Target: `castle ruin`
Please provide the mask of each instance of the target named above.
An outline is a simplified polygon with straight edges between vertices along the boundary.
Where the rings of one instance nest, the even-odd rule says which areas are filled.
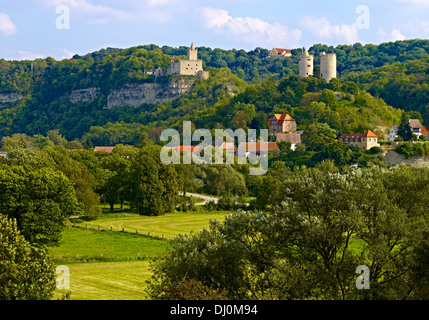
[[[336,78],[337,74],[337,70],[336,55],[335,53],[328,53],[322,52],[320,56],[320,77],[323,78],[328,82],[333,78]],[[314,56],[309,54],[305,47],[302,54],[299,59],[299,75],[303,77],[307,77],[313,74],[314,60]]]
[[[208,79],[209,73],[203,70],[202,60],[199,60],[197,54],[197,50],[192,42],[190,49],[188,49],[187,56],[187,60],[180,60],[176,62],[172,61],[169,69],[167,69],[167,75],[175,74],[184,75],[189,75],[198,77],[204,79]]]

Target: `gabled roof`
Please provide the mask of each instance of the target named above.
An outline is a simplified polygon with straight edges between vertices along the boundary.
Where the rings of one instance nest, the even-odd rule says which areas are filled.
[[[365,137],[376,137],[378,136],[374,134],[371,130],[367,130],[363,135]]]
[[[411,128],[420,128],[422,127],[420,121],[417,119],[409,119],[409,123]]]
[[[274,114],[274,116],[267,121],[272,122],[277,121],[277,124],[280,125],[285,121],[295,121],[294,117],[293,119],[289,114]]]
[[[429,134],[429,133],[428,129],[424,126],[422,126],[422,134],[425,134],[423,135],[428,134]]]

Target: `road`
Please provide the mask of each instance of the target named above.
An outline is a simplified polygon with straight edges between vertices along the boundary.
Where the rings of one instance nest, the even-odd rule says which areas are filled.
[[[204,200],[204,202],[196,203],[196,205],[204,205],[210,201],[215,201],[213,202],[217,204],[218,200],[218,198],[208,196],[199,194],[192,193],[186,192],[186,196],[194,197],[199,198]],[[183,192],[179,191],[179,195],[183,195]]]

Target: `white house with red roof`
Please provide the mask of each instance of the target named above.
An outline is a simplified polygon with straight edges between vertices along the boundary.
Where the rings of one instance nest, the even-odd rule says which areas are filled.
[[[270,51],[269,52],[268,56],[269,58],[286,57],[291,57],[292,55],[291,50],[287,49],[279,48],[274,48]]]

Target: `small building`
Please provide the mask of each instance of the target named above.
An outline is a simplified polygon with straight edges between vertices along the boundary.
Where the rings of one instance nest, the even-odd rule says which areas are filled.
[[[296,144],[301,143],[301,134],[299,133],[279,133],[278,135],[277,133],[276,141],[277,143],[281,141],[289,141],[291,144],[291,148],[294,152],[296,148]]]
[[[423,128],[426,130],[421,124],[419,120],[417,119],[409,119],[409,122],[412,133],[416,135],[418,137],[423,134]],[[396,126],[392,126],[389,135],[389,141],[394,141],[398,136],[398,126],[394,125]]]
[[[176,147],[164,147],[164,148],[169,150],[173,150],[178,153],[185,152],[185,151],[193,153],[197,153],[201,152],[201,147],[199,146],[178,146]]]
[[[269,127],[270,131],[270,134],[287,133],[291,133],[295,131],[297,127],[295,119],[293,118],[288,114],[276,114],[268,120]]]
[[[378,147],[381,145],[377,142],[378,138],[372,131],[368,130],[365,133],[361,134],[344,134],[340,136],[340,141],[352,147],[356,147],[361,148],[367,150],[371,149],[373,147]]]
[[[101,152],[112,153],[112,152],[114,148],[114,146],[96,146],[95,148],[94,146],[94,151],[99,152]]]
[[[255,153],[256,155],[260,155],[262,150],[262,152],[267,152],[271,153],[275,155],[279,154],[280,150],[276,142],[248,142],[244,143],[240,143],[239,147],[237,149],[238,156],[244,156],[245,154],[246,158],[250,153]],[[265,148],[265,145],[267,149],[263,149]]]
[[[275,58],[280,57],[282,58],[287,57],[291,57],[292,55],[292,54],[291,50],[287,49],[277,48],[273,48],[270,52],[269,50],[268,57],[271,58]]]

